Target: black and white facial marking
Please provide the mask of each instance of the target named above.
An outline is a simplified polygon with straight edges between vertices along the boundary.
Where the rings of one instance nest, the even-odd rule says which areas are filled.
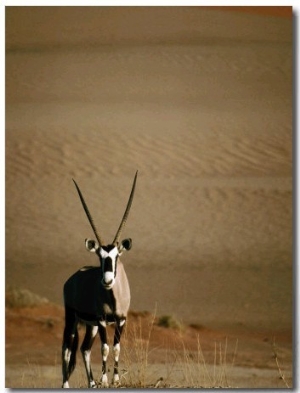
[[[85,240],[87,250],[91,252],[95,252],[99,256],[100,260],[100,265],[102,269],[102,284],[104,288],[108,290],[112,288],[115,283],[115,280],[117,272],[117,262],[119,257],[124,250],[130,250],[132,243],[132,239],[127,239],[123,240],[119,246],[115,245],[111,245],[103,246],[99,247],[98,243],[93,240],[87,239]]]
[[[109,246],[103,246],[99,248],[98,253],[98,254],[100,258],[100,264],[102,268],[103,275],[102,282],[103,286],[107,289],[111,289],[115,283],[115,279],[117,271],[117,261],[119,257],[119,251],[117,247],[112,245],[107,245]]]

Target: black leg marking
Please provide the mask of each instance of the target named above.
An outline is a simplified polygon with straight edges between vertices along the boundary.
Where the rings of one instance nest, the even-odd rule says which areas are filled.
[[[114,345],[117,345],[115,344],[120,343],[121,336],[123,331],[123,329],[125,325],[126,320],[124,319],[120,319],[122,320],[117,320],[116,323],[114,337]]]

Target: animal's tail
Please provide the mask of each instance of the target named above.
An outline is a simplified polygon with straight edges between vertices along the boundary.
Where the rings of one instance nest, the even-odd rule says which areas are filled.
[[[68,375],[70,376],[74,370],[76,365],[76,356],[78,345],[79,340],[78,335],[78,331],[77,328],[75,331],[75,335],[72,343],[70,360],[68,366]]]

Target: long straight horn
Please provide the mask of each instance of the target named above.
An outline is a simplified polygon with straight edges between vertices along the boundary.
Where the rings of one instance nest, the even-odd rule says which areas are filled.
[[[72,179],[75,185],[77,190],[82,204],[88,219],[93,230],[96,238],[99,244],[99,246],[103,245],[103,242],[98,234],[97,229],[95,225],[91,215],[85,202],[81,192],[75,180],[73,179]]]
[[[123,216],[121,223],[113,241],[113,245],[115,245],[118,243],[121,233],[121,232],[125,225],[127,220],[132,203],[135,190],[136,183],[138,171],[136,171],[136,172],[132,188],[124,215]]]

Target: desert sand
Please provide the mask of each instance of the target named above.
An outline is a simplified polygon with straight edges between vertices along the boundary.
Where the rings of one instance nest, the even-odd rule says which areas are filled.
[[[41,352],[51,347],[52,360],[48,357],[44,365],[53,367],[59,362],[62,325],[62,287],[67,278],[83,265],[97,264],[97,260],[84,249],[84,238],[93,236],[71,178],[79,184],[103,238],[108,242],[112,241],[124,211],[135,171],[139,170],[136,194],[123,237],[133,238],[133,249],[122,258],[130,281],[132,297],[131,309],[136,312],[157,310],[157,315],[171,315],[186,325],[201,325],[203,339],[212,350],[216,337],[239,339],[239,363],[231,369],[233,387],[286,387],[279,378],[270,343],[274,337],[281,352],[281,367],[292,387],[293,275],[292,212],[292,121],[292,18],[288,8],[260,13],[196,7],[6,7],[6,287],[25,288],[46,298],[58,306],[54,329],[41,340]],[[7,309],[7,326],[11,326],[6,338],[6,387],[31,387],[32,379],[23,378],[37,361],[38,347],[19,343],[19,356],[14,356],[14,338],[18,337],[11,313],[23,313]],[[29,339],[41,329],[34,319],[28,322]],[[41,387],[48,387],[46,378]],[[50,388],[57,382],[49,381]]]

